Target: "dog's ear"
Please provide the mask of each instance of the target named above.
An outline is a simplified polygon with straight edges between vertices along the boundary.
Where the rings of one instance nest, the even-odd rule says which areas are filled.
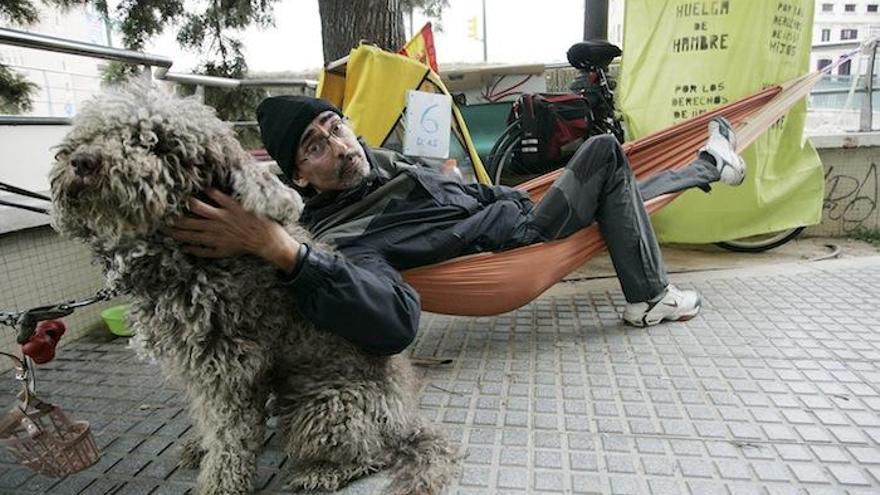
[[[272,173],[267,166],[254,162],[250,162],[239,168],[233,169],[231,173],[232,187],[235,196],[246,210],[269,217],[285,225],[298,220],[303,208],[303,201],[300,195],[293,189],[283,184],[281,180]]]
[[[233,171],[236,168],[215,168],[212,172],[210,180],[210,187],[218,190],[229,196],[233,196],[235,191],[233,184]]]
[[[228,192],[230,170],[250,158],[240,146],[230,125],[217,118],[214,110],[193,98],[177,98],[162,92],[155,92],[150,101],[153,110],[149,132],[145,133],[150,139],[142,143],[166,163],[168,171],[176,175],[175,182],[188,184],[194,192],[211,186]]]

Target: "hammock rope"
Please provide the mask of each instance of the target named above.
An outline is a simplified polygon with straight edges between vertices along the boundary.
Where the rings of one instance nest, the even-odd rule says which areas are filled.
[[[531,245],[503,252],[475,254],[403,272],[404,279],[420,293],[423,310],[443,314],[467,316],[491,316],[514,310],[528,303],[582,265],[606,246],[595,224],[564,239]],[[756,140],[802,98],[806,96],[823,75],[821,71],[802,76],[786,83],[769,87],[755,94],[624,145],[624,150],[638,179],[642,180],[662,171],[679,169],[691,162],[697,151],[705,142],[708,136],[707,126],[710,119],[720,115],[731,121],[737,132],[737,151],[741,152]],[[537,203],[561,173],[560,169],[519,185]],[[644,203],[648,212],[653,213],[674,200],[680,192],[658,197]]]

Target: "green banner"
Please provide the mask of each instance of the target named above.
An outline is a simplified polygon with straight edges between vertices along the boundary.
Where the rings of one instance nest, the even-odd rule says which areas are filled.
[[[631,139],[638,138],[754,93],[767,86],[787,81],[808,72],[814,9],[814,0],[626,0],[624,50],[617,101],[626,119]],[[686,193],[652,218],[660,241],[702,243],[732,239],[821,222],[824,183],[823,168],[811,143],[801,141],[806,115],[806,102],[800,102],[742,154],[747,163],[747,178],[743,185],[735,188],[721,184],[715,185],[709,195],[695,189]]]

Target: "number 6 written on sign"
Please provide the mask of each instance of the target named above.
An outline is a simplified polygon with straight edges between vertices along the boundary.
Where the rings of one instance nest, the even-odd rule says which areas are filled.
[[[423,130],[428,133],[436,133],[439,129],[439,125],[435,119],[428,116],[434,108],[438,107],[438,104],[433,104],[424,109],[420,118],[420,124]]]

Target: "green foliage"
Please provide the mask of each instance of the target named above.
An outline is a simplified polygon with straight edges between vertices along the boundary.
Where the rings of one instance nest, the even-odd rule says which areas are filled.
[[[112,61],[101,67],[101,76],[103,85],[114,85],[123,83],[131,78],[139,76],[145,68],[141,66],[114,61]]]
[[[242,52],[242,43],[231,33],[254,25],[265,27],[273,26],[273,7],[276,0],[205,0],[184,5],[184,0],[121,0],[113,12],[108,11],[107,0],[41,0],[46,3],[64,8],[80,5],[93,5],[99,12],[103,12],[120,29],[126,49],[142,50],[151,38],[161,33],[169,26],[178,26],[176,37],[182,47],[202,54],[202,61],[196,72],[223,77],[244,78],[247,68]],[[250,88],[231,90],[207,88],[204,101],[217,109],[220,117],[229,120],[252,120],[254,109],[266,91]],[[27,111],[36,86],[0,65],[0,111]],[[0,0],[0,18],[24,25],[36,22],[38,14],[34,0]],[[401,0],[401,8],[405,10],[419,9],[429,17],[439,19],[444,8],[449,7],[448,0]],[[138,66],[113,62],[105,68],[102,76],[105,83],[111,84],[126,80],[141,70]],[[244,137],[247,141],[250,131],[245,131]]]
[[[37,89],[36,85],[30,82],[22,75],[14,72],[5,65],[0,64],[0,113],[15,114],[26,112],[32,108],[31,100]],[[32,0],[0,0],[0,20],[4,20],[14,25],[25,27],[38,21],[38,10]],[[44,3],[58,6],[62,8],[68,8],[72,6],[86,3],[90,0],[43,0]],[[102,6],[106,10],[106,0],[95,0],[95,5]]]
[[[201,12],[189,12],[180,17],[183,23],[177,34],[177,41],[185,48],[201,51],[210,55],[202,62],[205,68],[211,66],[226,71],[237,71],[236,67],[245,66],[240,41],[229,34],[230,31],[243,29],[252,25],[267,27],[273,25],[273,5],[276,0],[211,0]]]
[[[406,12],[412,12],[418,9],[424,15],[430,19],[434,20],[434,28],[438,31],[442,32],[443,28],[440,22],[442,15],[444,9],[449,7],[449,0],[401,0],[401,8]],[[413,27],[417,29],[419,27]]]
[[[247,70],[240,40],[231,35],[232,31],[241,30],[253,25],[264,27],[271,26],[273,22],[273,4],[278,0],[211,0],[197,4],[201,8],[185,10],[183,0],[123,0],[114,14],[119,20],[126,48],[140,50],[151,37],[161,33],[168,24],[179,25],[175,38],[183,48],[202,54],[202,61],[194,72],[206,75],[240,79],[245,77]],[[228,89],[218,88],[205,88],[205,103],[215,108],[221,119],[230,121],[253,120],[256,106],[266,93],[262,90],[251,88]],[[139,69],[121,64],[110,64],[104,72],[104,81],[111,82],[125,80]],[[246,146],[260,143],[255,128],[237,128],[240,137]],[[181,93],[193,94],[195,87],[181,87]]]
[[[36,8],[30,0],[5,0],[0,2],[0,19],[4,19],[14,24],[23,25],[32,24],[38,20],[38,13]]]
[[[449,7],[448,0],[401,0],[401,6],[407,10],[412,10],[419,9],[427,17],[434,19],[440,19],[442,16],[443,9]]]
[[[35,85],[29,82],[21,75],[10,70],[7,66],[0,64],[0,113],[15,114],[25,112],[31,109],[31,98],[36,89]],[[38,13],[36,7],[28,0],[2,0],[0,4],[0,20],[4,20],[16,25],[28,25],[38,20]]]
[[[0,65],[0,113],[9,114],[16,114],[28,111],[32,108],[31,99],[38,86],[30,82],[23,76],[10,70],[7,66]]]
[[[204,102],[215,109],[219,118],[226,121],[251,121],[256,120],[256,106],[267,96],[267,92],[264,88],[248,87],[231,89],[227,88],[215,88],[205,87],[204,92]],[[247,72],[247,67],[243,58],[238,58],[236,62],[231,64],[208,62],[202,65],[197,69],[197,73],[213,76],[240,79],[244,78]],[[247,149],[262,147],[258,129],[254,126],[236,126],[236,132],[241,143]],[[195,86],[181,86],[180,93],[184,95],[194,94]],[[240,49],[240,45],[235,48]]]
[[[278,0],[209,0],[198,3],[199,9],[185,10],[184,0],[122,0],[113,13],[108,12],[107,0],[42,0],[47,3],[66,8],[73,6],[90,4],[108,16],[120,30],[126,49],[141,50],[151,38],[163,32],[167,26],[176,25],[180,27],[177,33],[178,41],[183,47],[202,54],[201,69],[207,74],[229,77],[243,77],[246,69],[241,42],[229,33],[253,25],[265,27],[273,24],[273,4]],[[0,74],[0,106],[26,112],[35,86],[6,70]],[[33,0],[0,0],[0,17],[24,25],[37,21],[37,11]],[[234,113],[254,100],[254,90],[244,90],[229,93],[222,97],[207,98],[224,102],[224,106],[215,107],[226,113]],[[105,67],[102,77],[105,83],[111,84],[126,80],[141,70],[138,66],[114,62]],[[244,98],[240,103],[238,97]]]

